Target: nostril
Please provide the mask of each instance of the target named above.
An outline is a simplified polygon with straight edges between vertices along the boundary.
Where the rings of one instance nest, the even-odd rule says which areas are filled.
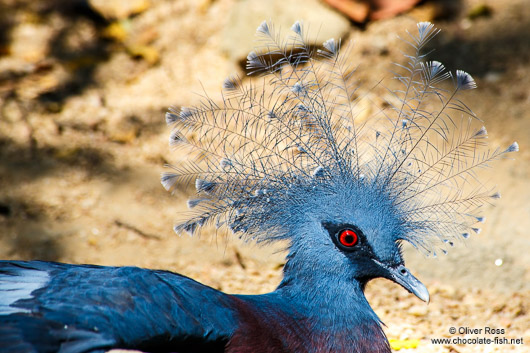
[[[403,267],[400,271],[401,274],[403,275],[407,274],[407,270],[404,268]]]

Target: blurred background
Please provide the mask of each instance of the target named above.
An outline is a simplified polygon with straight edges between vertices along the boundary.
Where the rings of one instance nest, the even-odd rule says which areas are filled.
[[[366,288],[369,301],[388,328],[384,329],[396,348],[414,352],[530,352],[530,151],[530,5],[527,0],[278,0],[142,0],[120,1],[88,0],[0,0],[0,259],[31,259],[107,265],[129,265],[178,271],[213,287],[233,293],[263,293],[274,289],[280,280],[284,256],[279,249],[261,248],[225,236],[194,238],[176,236],[171,229],[193,190],[182,186],[172,195],[164,191],[158,179],[165,163],[176,164],[187,158],[168,148],[169,129],[165,126],[164,114],[169,105],[186,106],[197,104],[205,91],[217,97],[223,79],[232,74],[245,75],[244,64],[248,52],[253,49],[255,28],[266,18],[287,32],[294,20],[303,20],[315,44],[332,37],[355,42],[351,59],[358,67],[358,80],[367,86],[391,78],[392,62],[403,63],[404,43],[396,38],[414,30],[417,21],[432,21],[442,30],[431,46],[436,49],[429,57],[443,62],[450,70],[463,69],[475,77],[479,88],[462,96],[467,105],[486,123],[491,147],[505,147],[517,140],[522,150],[511,160],[501,160],[488,171],[486,181],[501,191],[503,198],[486,210],[487,219],[483,231],[443,256],[428,259],[412,249],[406,249],[406,264],[431,290],[431,302],[428,306],[389,281],[375,280]],[[525,338],[525,345],[432,345],[430,338],[454,337],[447,330],[453,326],[503,328],[506,338]]]

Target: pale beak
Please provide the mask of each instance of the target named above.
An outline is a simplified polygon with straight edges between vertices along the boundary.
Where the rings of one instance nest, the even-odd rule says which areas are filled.
[[[394,268],[390,267],[386,267],[390,274],[391,278],[390,279],[402,286],[411,293],[415,295],[420,299],[428,303],[429,301],[429,293],[427,289],[424,284],[420,282],[417,278],[413,276],[407,268],[403,265],[400,265]]]

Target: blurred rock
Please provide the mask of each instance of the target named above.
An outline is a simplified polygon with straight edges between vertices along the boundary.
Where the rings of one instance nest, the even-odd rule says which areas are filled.
[[[126,129],[119,131],[114,132],[110,134],[109,139],[114,142],[123,144],[132,143],[136,138],[138,134],[138,131],[132,128],[126,130]]]
[[[339,39],[347,34],[350,28],[350,24],[348,20],[335,11],[316,0],[272,0],[268,1],[254,0],[241,0],[232,9],[223,35],[222,50],[227,53],[233,61],[242,61],[255,46],[259,44],[252,35],[263,21],[273,19],[273,24],[275,28],[286,33],[296,21],[301,20],[305,25],[308,43],[320,45],[328,39],[333,38]]]
[[[50,27],[43,24],[29,22],[27,23],[22,23],[14,28],[11,34],[11,44],[9,50],[12,56],[23,60],[30,63],[35,63],[44,59],[49,53],[49,42],[54,33],[50,28]]]
[[[470,9],[468,13],[467,12],[467,16],[470,20],[474,20],[483,17],[488,17],[492,16],[493,12],[492,8],[486,4],[482,3],[484,4],[479,4]]]
[[[127,39],[129,30],[127,27],[128,21],[116,21],[108,25],[102,32],[102,36],[105,38],[114,40],[119,42],[123,42]]]
[[[421,1],[419,0],[323,0],[328,4],[358,23],[363,23],[368,20],[380,20],[394,17],[401,13],[409,11]]]
[[[136,14],[140,13],[146,10],[150,7],[150,0],[130,0],[126,1],[118,0],[89,0],[88,2],[93,9],[107,19],[111,20],[114,19],[124,19]]]
[[[446,19],[451,18],[457,15],[461,10],[462,4],[457,0],[446,0],[442,1],[430,1],[422,2],[407,13],[418,21],[428,21],[432,22],[438,19]]]
[[[428,2],[424,4],[415,8],[410,11],[410,15],[418,21],[429,21],[431,22],[438,18],[443,17],[444,11],[443,7],[440,3],[436,2]]]
[[[415,305],[411,307],[408,309],[408,313],[414,316],[418,316],[419,317],[427,315],[429,309],[427,305],[425,304],[421,305]]]
[[[351,19],[356,22],[361,23],[365,22],[370,12],[370,4],[364,1],[348,0],[323,0],[328,4],[347,16]]]
[[[113,40],[123,45],[129,55],[134,58],[140,58],[146,61],[150,65],[154,65],[158,63],[160,59],[160,52],[153,46],[149,44],[159,37],[158,32],[154,26],[144,26],[139,28],[133,25],[133,21],[127,20],[120,20],[110,24],[102,31],[102,35],[106,38]]]
[[[55,64],[54,66],[44,70],[40,70],[36,69],[18,81],[15,90],[17,96],[24,100],[32,100],[43,94],[56,90],[69,79],[69,72],[63,67]]]
[[[148,64],[153,65],[159,62],[160,54],[157,49],[151,46],[145,45],[127,45],[127,50],[130,55],[135,58],[141,58],[145,60]]]
[[[399,14],[407,11],[413,8],[420,0],[371,0],[370,2],[373,9],[370,15],[370,20],[380,20],[384,19],[391,18]]]
[[[497,83],[502,79],[503,75],[501,72],[492,71],[488,71],[484,76],[484,80],[489,83]],[[502,258],[501,261],[500,265],[497,265],[497,262],[496,265],[498,266],[502,265]]]
[[[435,293],[440,295],[442,297],[449,299],[454,299],[457,295],[457,291],[454,287],[450,285],[438,284],[438,286]]]

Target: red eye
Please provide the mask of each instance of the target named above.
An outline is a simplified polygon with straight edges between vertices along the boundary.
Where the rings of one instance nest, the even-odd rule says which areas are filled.
[[[346,247],[353,247],[358,241],[358,236],[353,230],[347,229],[340,232],[339,239],[340,244]]]

